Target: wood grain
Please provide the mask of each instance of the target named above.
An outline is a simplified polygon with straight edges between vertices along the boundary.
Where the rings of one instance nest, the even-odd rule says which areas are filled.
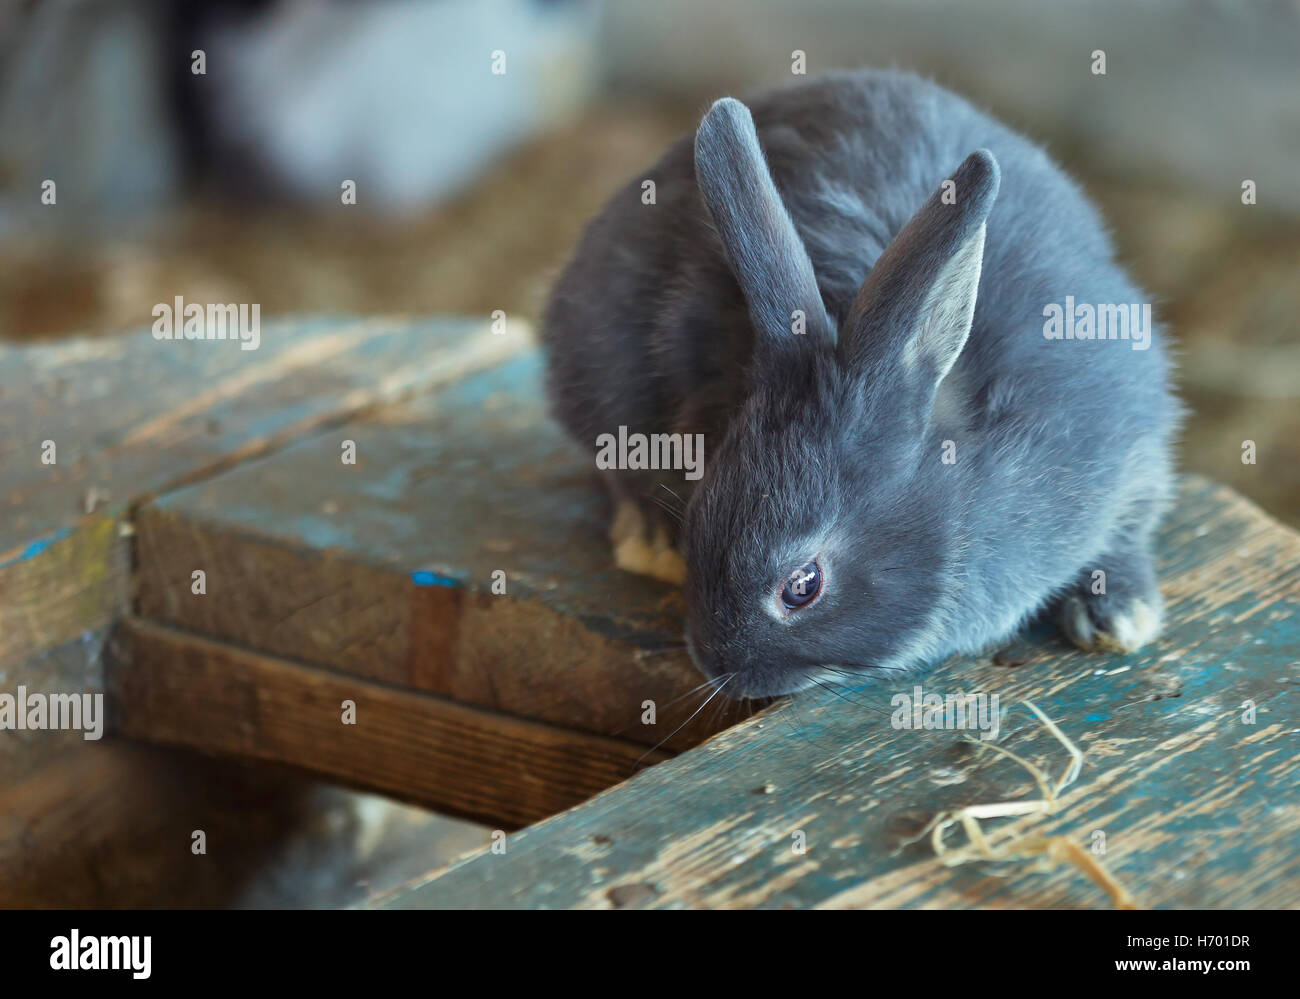
[[[608,504],[592,465],[547,418],[540,356],[530,351],[412,401],[302,439],[272,455],[162,497],[138,511],[136,613],[196,634],[547,723],[681,750],[741,717],[738,706],[725,714],[708,712],[677,732],[703,698],[683,697],[701,682],[681,643],[681,590],[615,569],[607,540]],[[189,582],[196,568],[207,573],[207,595],[194,596]],[[339,450],[346,439],[356,443],[357,465],[342,464]],[[659,707],[652,724],[642,724],[647,700]]]
[[[505,855],[477,853],[388,897],[394,907],[1106,907],[1108,899],[1070,867],[1042,873],[1029,862],[944,866],[918,834],[939,810],[1038,795],[1028,775],[1011,761],[972,748],[961,732],[900,730],[891,726],[891,697],[920,681],[928,692],[995,692],[1009,711],[1001,744],[1059,775],[1067,762],[1064,752],[1019,702],[1031,698],[1086,751],[1082,776],[1063,796],[1057,814],[985,823],[995,844],[1026,833],[1068,836],[1090,849],[1098,832],[1105,837],[1104,863],[1145,907],[1300,907],[1300,711],[1300,538],[1227,489],[1191,479],[1160,540],[1169,632],[1156,646],[1128,656],[1097,656],[1069,649],[1047,631],[1028,635],[1023,665],[998,667],[990,658],[952,660],[918,679],[800,697],[761,714],[571,811],[509,837]],[[798,832],[807,837],[806,853],[791,849]],[[1257,710],[1253,725],[1243,720],[1247,702]]]
[[[124,608],[129,590],[127,549],[120,536],[121,524],[112,517],[95,515],[6,565],[0,565],[0,673],[8,666],[17,674],[20,664],[89,634],[101,632]]]
[[[520,351],[529,337],[520,323],[495,336],[484,319],[450,319],[419,323],[402,319],[355,321],[307,318],[264,325],[259,350],[245,352],[232,342],[159,342],[147,331],[110,339],[75,339],[48,346],[0,349],[0,666],[48,649],[122,612],[126,590],[120,573],[126,547],[116,539],[134,504],[268,452],[305,433],[458,378]],[[45,441],[55,443],[55,463],[41,463]]]
[[[274,659],[131,618],[117,629],[110,644],[109,689],[116,734],[291,765],[362,787],[381,791],[443,811],[511,830],[568,808],[667,756],[627,742],[576,733],[498,715],[330,671]],[[343,723],[344,701],[355,704],[355,724]]]

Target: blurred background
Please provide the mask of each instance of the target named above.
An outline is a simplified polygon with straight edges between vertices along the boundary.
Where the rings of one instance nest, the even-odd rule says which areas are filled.
[[[149,325],[153,303],[173,300],[259,302],[265,318],[294,313],[538,315],[548,286],[586,221],[616,189],[651,163],[717,97],[790,81],[796,49],[810,74],[855,65],[902,66],[936,78],[1045,145],[1103,207],[1124,261],[1151,293],[1179,354],[1183,392],[1192,409],[1182,451],[1183,466],[1234,486],[1286,522],[1300,521],[1300,0],[1185,0],[1041,2],[945,0],[605,0],[3,0],[0,4],[0,341],[30,341],[74,335],[108,336]],[[130,854],[129,874],[56,898],[47,884],[0,877],[0,904],[345,904],[486,839],[487,831],[360,795],[264,774],[133,747],[130,764],[101,776],[146,812],[201,802],[248,842],[246,877],[203,880],[162,871],[126,836],[115,838],[107,799],[101,830],[103,856]],[[49,834],[36,847],[73,862],[76,846]],[[0,823],[32,806],[0,796]],[[1258,462],[1242,464],[1243,441],[1255,441]],[[64,774],[69,799],[86,775]],[[341,198],[344,181],[355,182],[355,205]],[[1255,204],[1242,203],[1245,182],[1254,182]]]

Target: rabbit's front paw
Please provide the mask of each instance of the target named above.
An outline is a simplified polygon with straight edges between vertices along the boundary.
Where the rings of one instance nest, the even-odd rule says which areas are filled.
[[[670,534],[663,524],[631,500],[622,500],[618,504],[610,530],[615,565],[626,571],[648,576],[679,586],[685,582],[686,568],[683,558],[673,545]]]
[[[1101,592],[1094,592],[1098,587],[1098,570],[1087,570],[1080,581],[1059,601],[1058,616],[1060,626],[1068,639],[1083,650],[1125,653],[1136,651],[1157,637],[1162,629],[1162,600],[1149,559],[1141,556],[1110,562],[1110,570],[1103,579]]]

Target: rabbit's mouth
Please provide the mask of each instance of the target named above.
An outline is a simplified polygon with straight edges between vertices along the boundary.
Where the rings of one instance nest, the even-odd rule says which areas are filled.
[[[875,673],[893,672],[898,668],[889,666],[869,667],[829,664],[818,666],[763,665],[728,671],[720,668],[706,668],[695,658],[696,666],[720,694],[730,700],[769,701],[817,689],[831,692],[842,698],[844,689],[857,690],[865,678]]]
[[[721,681],[718,688],[723,696],[732,701],[770,702],[783,697],[792,696],[813,687],[817,682],[803,675],[778,674],[766,675],[750,669],[723,675],[731,678]]]
[[[715,659],[706,642],[702,647],[688,629],[685,635],[686,647],[696,667],[716,693],[730,700],[768,700],[795,694],[816,686],[827,686],[843,675],[834,673],[832,667],[808,668],[781,666],[770,662],[730,669]]]

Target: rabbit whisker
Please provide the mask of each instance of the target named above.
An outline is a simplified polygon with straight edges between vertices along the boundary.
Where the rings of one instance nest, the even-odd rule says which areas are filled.
[[[736,675],[735,673],[725,674],[725,679],[693,713],[672,732],[644,754],[638,758],[637,763],[641,762],[651,753],[657,750],[678,733],[698,715],[726,686]]]
[[[673,508],[669,504],[658,497],[651,497],[652,501],[666,513],[673,518],[680,524],[683,519],[682,513],[678,510]]]
[[[660,487],[670,493],[678,502],[683,511],[686,507],[686,503],[681,496],[664,483],[659,483]]]

